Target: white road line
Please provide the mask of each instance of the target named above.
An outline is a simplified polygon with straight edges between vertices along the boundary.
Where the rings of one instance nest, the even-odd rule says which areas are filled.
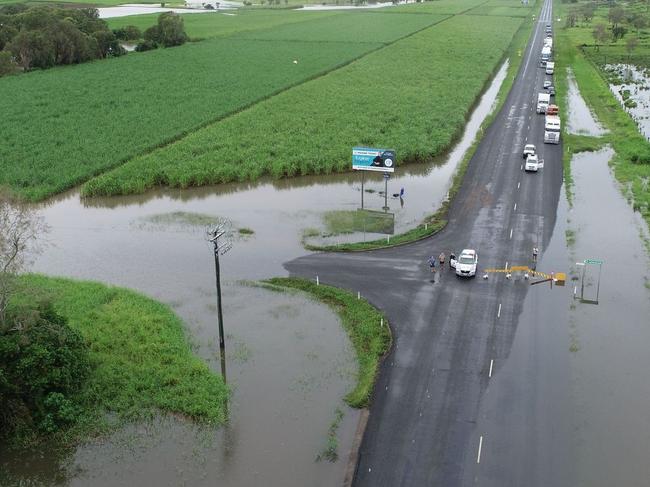
[[[490,363],[489,376],[491,379],[493,367],[493,361],[494,363],[493,358]]]
[[[517,207],[517,203],[515,203],[514,206],[514,211],[516,211]]]
[[[483,436],[480,436],[478,449],[477,460],[477,464],[479,464],[480,463],[482,446]]]
[[[513,231],[512,227],[510,231],[510,237],[508,238],[512,239]]]
[[[520,169],[523,170],[523,164],[521,164]]]
[[[506,271],[508,268],[508,261],[506,261],[505,266]]]
[[[518,182],[517,189],[520,189],[520,182]]]
[[[501,310],[501,304],[500,302],[498,309],[497,317],[500,318]]]

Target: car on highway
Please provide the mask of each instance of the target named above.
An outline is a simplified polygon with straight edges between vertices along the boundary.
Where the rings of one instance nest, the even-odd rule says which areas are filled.
[[[532,154],[527,157],[525,162],[524,169],[527,172],[537,172],[540,166],[540,161],[537,155],[536,154]]]
[[[555,87],[552,85],[548,87],[547,90],[550,96],[555,96]]]
[[[543,87],[544,89],[548,89],[549,87],[553,86],[552,81],[550,80],[545,80],[543,83]]]
[[[476,275],[477,268],[478,258],[477,252],[473,249],[464,249],[453,263],[452,267],[455,268],[456,276],[467,277],[472,277]]]
[[[536,148],[534,144],[526,144],[524,147],[523,151],[523,155],[524,159],[526,158],[530,155],[535,155],[536,153]]]

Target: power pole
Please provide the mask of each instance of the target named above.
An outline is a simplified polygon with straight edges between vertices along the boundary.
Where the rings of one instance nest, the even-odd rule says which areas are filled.
[[[219,256],[224,254],[232,248],[232,244],[229,242],[219,244],[219,238],[223,237],[226,233],[224,224],[218,224],[216,228],[208,232],[208,240],[213,243],[214,248],[215,270],[217,297],[218,325],[219,331],[219,345],[221,350],[225,350],[225,344],[223,324],[222,301],[220,278],[220,265]]]

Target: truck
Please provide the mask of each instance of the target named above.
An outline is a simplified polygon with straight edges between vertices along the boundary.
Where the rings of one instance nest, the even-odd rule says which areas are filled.
[[[541,56],[541,60],[543,63],[548,62],[551,56],[551,47],[547,46],[544,46],[542,49]]]
[[[561,124],[560,117],[556,115],[547,115],[545,119],[544,134],[544,143],[559,144],[560,138],[560,134]]]
[[[537,106],[537,110],[536,110],[538,114],[545,114],[548,106],[550,102],[550,94],[546,93],[539,93],[538,96]]]
[[[559,115],[559,108],[557,105],[553,104],[549,104],[546,110],[546,115],[548,116],[555,115]]]
[[[545,71],[547,75],[553,75],[554,73],[554,64],[556,63],[549,61],[547,61],[546,66],[546,71]]]
[[[549,47],[552,51],[553,44],[553,40],[552,37],[546,37],[543,42],[543,46],[545,47]]]

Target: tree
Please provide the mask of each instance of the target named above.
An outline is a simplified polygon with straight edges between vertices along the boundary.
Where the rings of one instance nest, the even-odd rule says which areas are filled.
[[[622,22],[625,17],[625,12],[623,8],[619,7],[614,7],[609,9],[609,19],[612,24],[613,28],[617,27],[620,22]]]
[[[639,31],[647,26],[647,22],[644,16],[640,15],[637,15],[632,21],[632,22],[633,27],[637,30],[637,34]]]
[[[595,13],[596,9],[596,5],[593,1],[588,3],[584,4],[581,9],[581,12],[583,16],[585,22],[590,22],[592,19]]]
[[[570,28],[575,27],[577,19],[577,15],[575,11],[570,11],[567,16],[566,19],[565,27]],[[394,0],[392,1],[397,1],[395,0]]]
[[[0,325],[0,329],[7,326],[6,313],[10,298],[15,290],[16,278],[17,274],[24,269],[29,262],[30,255],[37,251],[39,247],[37,238],[48,229],[41,218],[27,205],[5,195],[0,195]]]
[[[26,30],[21,30],[14,38],[11,42],[8,47],[25,71],[35,67],[45,68],[53,66],[55,61],[54,48],[50,40],[41,31],[35,30],[30,31]]]
[[[639,43],[639,41],[637,37],[631,37],[627,39],[626,45],[626,49],[628,53],[628,64],[630,61],[630,59],[633,51],[635,50]]]
[[[11,53],[7,51],[0,51],[0,77],[10,74],[16,71],[16,65],[13,61]]]
[[[605,24],[597,24],[594,28],[592,34],[594,38],[596,45],[596,49],[599,50],[600,45],[604,44],[607,40],[609,36]]]
[[[614,42],[615,42],[619,39],[623,38],[627,32],[626,28],[620,25],[617,26],[612,28],[612,37]]]
[[[165,47],[170,47],[184,44],[187,40],[187,36],[184,30],[184,22],[181,16],[172,12],[161,13],[158,20],[158,24],[160,28],[160,43]]]

